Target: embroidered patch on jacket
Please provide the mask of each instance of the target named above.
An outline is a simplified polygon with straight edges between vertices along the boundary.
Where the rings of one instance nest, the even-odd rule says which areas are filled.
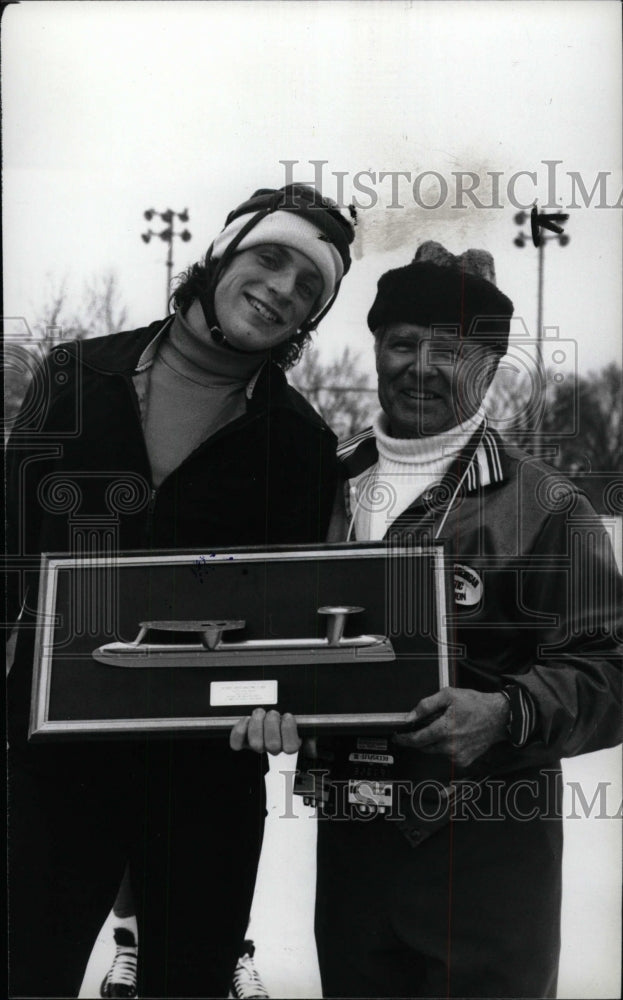
[[[484,589],[482,579],[476,571],[470,567],[462,564],[454,564],[454,581],[455,603],[470,606],[477,605],[482,598]]]

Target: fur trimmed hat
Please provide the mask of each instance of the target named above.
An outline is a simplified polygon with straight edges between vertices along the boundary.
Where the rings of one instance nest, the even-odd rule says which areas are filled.
[[[502,356],[507,350],[513,303],[496,287],[493,257],[486,251],[472,249],[459,256],[454,256],[439,243],[428,241],[419,246],[413,261],[404,267],[388,271],[379,279],[376,298],[368,315],[368,325],[373,334],[388,324],[406,322],[428,327],[450,326],[459,328],[460,335],[486,343]]]

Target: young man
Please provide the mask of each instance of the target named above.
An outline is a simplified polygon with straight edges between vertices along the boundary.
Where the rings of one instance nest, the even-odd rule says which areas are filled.
[[[264,821],[262,763],[252,755],[232,753],[225,740],[134,740],[106,743],[32,745],[27,742],[39,553],[72,551],[75,514],[91,530],[91,555],[99,552],[98,525],[113,518],[119,550],[201,548],[318,542],[325,538],[336,487],[335,436],[287,382],[283,371],[297,360],[312,331],[333,302],[350,264],[351,226],[334,206],[309,187],[294,185],[280,191],[261,190],[231,213],[203,262],[192,267],[175,292],[176,314],[141,330],[55,348],[32,386],[8,447],[9,552],[15,571],[9,622],[21,611],[15,660],[9,678],[10,784],[10,995],[45,997],[77,995],[88,955],[129,860],[139,931],[139,994],[145,996],[225,996],[246,929]],[[293,721],[270,714],[265,725],[274,752],[299,746]],[[77,412],[79,433],[68,433]]]
[[[496,288],[491,255],[471,250],[457,258],[432,241],[419,248],[413,263],[383,275],[367,321],[374,336],[381,408],[373,426],[340,448],[347,484],[348,514],[342,537],[407,544],[434,538],[446,538],[454,565],[455,603],[447,622],[455,653],[454,684],[419,702],[408,718],[423,725],[420,731],[374,739],[376,755],[391,764],[396,800],[385,816],[342,807],[343,795],[330,802],[319,824],[316,932],[324,994],[333,997],[555,997],[559,953],[562,843],[560,758],[616,745],[621,739],[620,581],[608,537],[586,498],[568,480],[536,458],[509,447],[487,425],[483,400],[508,341],[512,302]],[[352,752],[370,748],[370,738],[344,737],[336,741],[334,770],[347,774]]]

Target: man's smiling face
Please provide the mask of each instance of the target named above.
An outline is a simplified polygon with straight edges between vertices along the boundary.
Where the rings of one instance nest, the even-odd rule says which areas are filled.
[[[275,244],[262,244],[236,254],[220,279],[215,290],[215,312],[222,332],[231,345],[245,351],[261,351],[282,343],[297,331],[309,316],[323,289],[322,277],[314,264],[302,253],[293,248]]]
[[[496,357],[490,350],[461,339],[455,331],[447,330],[431,332],[430,328],[408,323],[396,323],[388,326],[377,335],[376,354],[379,400],[388,417],[391,435],[397,438],[416,438],[438,434],[462,423],[478,410],[495,371]]]

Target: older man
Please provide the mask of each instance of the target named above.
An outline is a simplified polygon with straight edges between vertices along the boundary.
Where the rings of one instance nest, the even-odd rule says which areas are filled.
[[[375,342],[381,410],[372,427],[342,447],[349,522],[343,530],[352,539],[404,540],[445,538],[454,561],[455,605],[447,623],[456,651],[454,684],[419,702],[409,715],[413,731],[379,739],[341,737],[333,747],[334,792],[357,750],[373,749],[393,774],[396,798],[389,812],[345,821],[343,810],[330,799],[319,827],[316,931],[324,993],[331,997],[555,997],[559,953],[562,844],[560,758],[615,745],[620,739],[620,666],[615,647],[615,617],[622,592],[609,541],[588,501],[571,483],[541,461],[505,445],[487,423],[482,401],[508,344],[512,304],[496,287],[492,256],[471,250],[457,258],[431,241],[420,247],[413,263],[383,275],[368,320]]]
[[[97,542],[100,525],[114,518],[121,550],[310,543],[324,539],[338,482],[333,432],[286,381],[285,374],[334,300],[349,265],[353,228],[334,205],[306,186],[294,185],[278,191],[262,189],[231,212],[205,258],[189,270],[173,295],[176,313],[139,330],[54,349],[34,381],[8,448],[9,552],[16,568],[36,566],[40,552],[72,552],[72,514],[89,530],[93,555],[106,550],[106,536]],[[263,827],[262,766],[255,757],[233,754],[223,740],[133,740],[111,744],[33,745],[27,739],[36,615],[37,575],[33,570],[11,593],[9,621],[20,615],[15,659],[9,678],[10,782],[10,993],[15,996],[76,996],[94,939],[109,910],[128,858],[139,926],[139,993],[143,996],[226,996],[247,921]],[[292,718],[265,723],[276,750],[299,746]]]

